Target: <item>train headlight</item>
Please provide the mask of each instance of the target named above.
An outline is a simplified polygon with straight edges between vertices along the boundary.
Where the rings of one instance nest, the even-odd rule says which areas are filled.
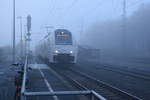
[[[55,52],[55,53],[59,53],[57,49]]]
[[[71,55],[73,52],[74,51],[70,51]]]

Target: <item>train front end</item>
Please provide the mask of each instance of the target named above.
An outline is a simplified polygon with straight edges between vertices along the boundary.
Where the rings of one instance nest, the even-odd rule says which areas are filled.
[[[58,63],[69,63],[73,64],[76,63],[77,59],[77,46],[72,36],[71,32],[65,29],[57,29],[56,31],[55,29],[54,39],[55,43],[54,43],[55,45],[53,47],[53,54],[52,58],[53,62]]]

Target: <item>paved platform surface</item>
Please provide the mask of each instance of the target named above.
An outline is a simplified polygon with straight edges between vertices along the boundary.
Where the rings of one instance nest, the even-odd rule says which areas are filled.
[[[34,63],[29,65],[29,67],[33,70],[29,70],[29,75],[28,73],[29,80],[29,84],[27,86],[27,91],[38,92],[49,92],[49,91],[51,92],[56,91],[54,92],[61,91],[69,91],[78,90],[74,88],[69,85],[69,83],[68,83],[61,78],[63,77],[61,77],[50,68],[50,66],[48,66],[45,64],[38,64],[34,62]],[[28,97],[27,100],[44,100],[42,99],[47,100],[81,100],[77,97],[73,96],[45,96],[39,97],[41,96],[38,96],[34,97]]]

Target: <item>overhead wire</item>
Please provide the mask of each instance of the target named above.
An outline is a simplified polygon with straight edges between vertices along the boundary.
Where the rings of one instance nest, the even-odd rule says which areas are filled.
[[[93,15],[98,12],[99,12],[99,13],[95,15],[99,15],[101,10],[101,7],[107,3],[111,1],[109,0],[104,0],[106,1],[102,0],[99,0],[99,4],[98,2],[97,5],[92,8],[91,11],[87,11],[92,13],[89,14]],[[97,11],[96,12],[96,10],[97,10]],[[94,11],[95,11],[95,12],[94,13]]]
[[[49,14],[48,12],[47,16],[52,15],[53,15],[54,6],[56,5],[53,4],[54,0],[50,0],[49,2],[50,6],[46,7],[49,9]],[[48,22],[50,18],[51,17],[46,17],[46,21]],[[41,29],[44,27],[46,26],[41,26]]]
[[[126,6],[126,10],[128,10],[128,9],[136,6],[143,3],[143,0],[136,0],[136,1]],[[119,6],[115,8],[117,8],[117,11],[116,9],[114,14],[116,14],[120,16],[121,14],[122,16],[122,9],[121,11],[119,7],[118,9]],[[119,3],[119,5],[122,5],[122,4]],[[126,0],[126,1],[127,1],[128,0]],[[117,5],[118,5],[118,4],[117,3]]]
[[[49,5],[53,7],[51,7],[50,15],[54,16],[56,13],[57,5],[56,7],[57,3],[57,0],[50,0],[54,2],[53,3]]]
[[[74,5],[75,6],[77,4],[78,0],[73,0],[71,4],[66,8],[68,9],[72,9]]]
[[[143,4],[143,0],[136,0],[136,1],[128,5],[127,4],[127,8],[129,8],[137,5],[142,2]]]
[[[69,16],[69,15],[71,11],[78,2],[80,0],[72,0],[72,2],[64,9],[63,13],[65,13],[65,16]]]
[[[138,9],[138,6],[144,3],[144,1],[143,0],[136,0],[136,1],[128,5],[127,5],[127,8],[126,8],[129,11],[130,10],[131,11],[131,10],[135,10],[135,9],[133,9],[133,8],[137,8],[136,10]],[[131,9],[132,8],[132,9]]]
[[[62,2],[58,2],[58,0],[50,0],[52,1],[51,4],[50,13],[53,17],[57,15],[56,12],[57,12],[60,14],[58,15],[62,15],[59,13],[63,13],[63,14],[67,16],[69,13],[79,1],[80,0],[73,0],[71,4],[68,4],[70,5],[66,7],[63,9],[57,7],[61,7],[59,6],[65,7],[61,5],[64,4]],[[99,9],[103,6],[100,5],[102,5],[108,2],[108,1],[101,0],[97,0],[101,2],[97,3],[97,5],[91,8],[91,10],[87,12],[91,12],[90,15],[93,15],[91,14],[96,13],[95,8],[97,10],[101,10]],[[121,15],[122,13],[122,12],[119,7],[118,4],[118,0],[117,2],[114,0],[112,0],[112,5],[114,12],[117,12],[112,14],[115,14],[121,11]],[[138,0],[133,3],[128,5],[127,4],[127,8],[129,8],[135,6],[141,2],[141,0]],[[116,4],[116,8],[115,6]],[[119,13],[118,15],[120,15]],[[62,11],[59,11],[60,10]]]
[[[98,0],[99,2],[97,3],[97,5],[92,8],[91,9],[90,11],[88,11],[90,15],[91,15],[96,12],[93,12],[96,9],[96,10],[100,10],[101,6],[102,5],[106,3],[106,1],[103,0]],[[92,12],[92,13],[91,13]]]

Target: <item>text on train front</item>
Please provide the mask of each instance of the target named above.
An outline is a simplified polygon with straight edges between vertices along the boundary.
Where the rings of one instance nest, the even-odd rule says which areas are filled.
[[[55,44],[58,45],[72,45],[72,37],[71,33],[67,31],[68,32],[60,31],[56,31],[55,34]]]

